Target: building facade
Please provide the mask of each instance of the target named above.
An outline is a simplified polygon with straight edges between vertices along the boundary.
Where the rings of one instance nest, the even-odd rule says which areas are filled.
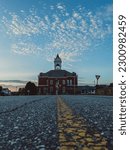
[[[53,94],[51,95],[66,94],[76,94],[78,82],[78,78],[76,73],[74,72],[71,73],[71,72],[64,70],[61,69],[62,60],[61,59],[57,53],[56,59],[55,57],[54,62],[54,70],[51,70],[45,73],[43,73],[41,72],[38,77],[38,93],[42,95]]]
[[[112,83],[109,85],[96,85],[96,93],[94,94],[99,95],[111,95],[112,97],[113,93],[113,84]]]

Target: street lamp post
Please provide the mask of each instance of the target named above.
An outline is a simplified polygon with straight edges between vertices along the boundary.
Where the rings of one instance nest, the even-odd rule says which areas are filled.
[[[98,86],[98,81],[100,77],[100,75],[95,75],[95,76],[97,80],[97,84]]]

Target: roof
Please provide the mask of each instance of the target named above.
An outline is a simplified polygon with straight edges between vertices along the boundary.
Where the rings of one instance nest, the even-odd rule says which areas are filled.
[[[56,58],[60,58],[58,53],[56,57]]]
[[[55,57],[54,62],[59,61],[63,62],[61,60],[61,59],[57,53],[56,59]]]
[[[41,73],[38,75],[42,76],[55,77],[59,77],[72,76],[76,76],[76,73],[72,72],[74,73],[69,72],[65,70],[51,70],[45,73]]]

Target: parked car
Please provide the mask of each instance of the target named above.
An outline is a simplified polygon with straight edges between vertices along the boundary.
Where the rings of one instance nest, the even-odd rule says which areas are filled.
[[[11,91],[7,88],[3,88],[1,92],[0,93],[1,96],[10,96],[11,95]]]

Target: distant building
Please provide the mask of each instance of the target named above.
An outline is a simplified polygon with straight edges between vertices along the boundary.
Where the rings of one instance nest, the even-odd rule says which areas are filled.
[[[112,83],[109,85],[96,85],[96,93],[94,94],[99,95],[111,95],[112,97],[113,93],[113,84]]]
[[[95,86],[91,86],[85,85],[87,86],[78,86],[77,90],[78,88],[77,93],[77,94],[86,95],[86,94],[90,95],[95,94]]]
[[[57,53],[56,59],[55,57],[54,62],[54,70],[51,70],[45,73],[43,73],[41,72],[38,77],[38,93],[42,95],[50,94],[54,95],[61,94],[76,94],[78,82],[78,78],[76,73],[74,72],[71,73],[71,72],[64,70],[61,69],[62,60],[61,59]]]

